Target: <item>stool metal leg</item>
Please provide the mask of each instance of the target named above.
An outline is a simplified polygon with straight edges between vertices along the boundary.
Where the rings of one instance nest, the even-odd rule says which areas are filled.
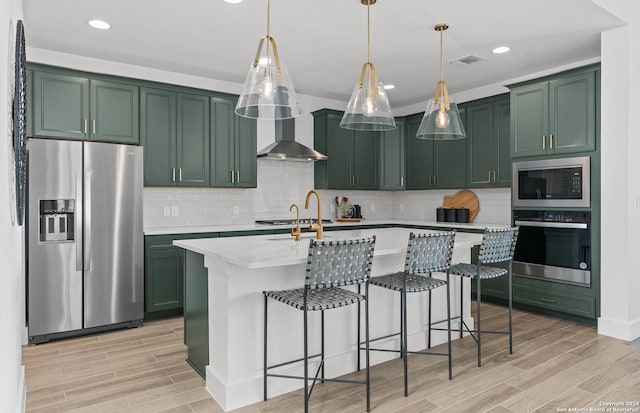
[[[447,298],[447,320],[448,354],[448,362],[449,376],[449,380],[452,380],[452,356],[451,333],[451,321],[450,300],[451,302],[450,295],[450,277],[449,270],[447,270],[446,275],[446,280],[447,284],[446,286],[447,292],[446,290]],[[430,308],[431,306],[431,300],[430,302]]]
[[[403,310],[405,307],[405,303],[406,297],[401,291],[400,296],[400,347],[401,351],[400,352],[400,358],[404,358],[404,352],[403,354],[402,349],[404,346],[404,334],[402,334],[404,323],[404,314]]]
[[[357,342],[356,340],[357,346],[356,348],[357,350],[356,356],[357,360],[357,371],[361,371],[361,357],[360,353],[361,333],[360,331],[361,327],[361,303],[358,303],[357,306]],[[360,294],[361,292],[361,288],[360,284],[358,284],[357,289],[357,293]]]
[[[264,349],[263,358],[263,397],[264,401],[267,401],[267,364],[268,366],[267,357],[267,314],[268,302],[268,298],[265,294],[264,299],[264,325],[263,344],[264,342],[263,351]]]
[[[513,348],[512,331],[512,263],[513,262],[509,261],[508,266],[508,275],[507,273],[508,278],[509,300],[508,304],[509,308],[509,353],[513,355],[512,346]]]
[[[477,289],[476,293],[477,307],[477,337],[478,359],[478,364],[477,362],[478,367],[481,367],[481,309],[481,281],[478,273],[477,280]]]
[[[369,352],[370,354],[369,341],[370,337],[369,336],[369,296],[368,292],[369,286],[368,281],[365,285],[365,338],[366,342],[365,347],[365,356],[366,370],[365,374],[366,386],[366,411],[370,413],[370,361]]]
[[[432,290],[429,290],[428,293],[429,306],[428,307],[428,331],[427,344],[427,348],[431,348],[431,330],[432,310],[431,306],[432,298]]]
[[[325,375],[325,312],[323,309],[321,312],[321,368],[321,382],[324,383]]]
[[[459,333],[459,338],[462,339],[463,335],[463,314],[464,288],[464,278],[461,276],[459,277],[460,281],[460,312]]]
[[[306,291],[305,294],[303,313],[303,317],[304,351],[304,409],[305,413],[308,413],[309,409],[308,403],[309,405],[308,372],[308,318],[306,298]]]
[[[402,352],[404,371],[404,396],[407,397],[408,395],[408,369],[407,350],[408,344],[407,321],[407,310],[406,287],[401,293],[403,297],[403,306],[402,310],[403,318],[403,323],[401,328],[402,332],[403,341],[402,346]]]

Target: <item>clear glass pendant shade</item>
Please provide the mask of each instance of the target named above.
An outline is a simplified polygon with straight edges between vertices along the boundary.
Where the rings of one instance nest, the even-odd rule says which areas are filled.
[[[302,112],[293,84],[289,76],[284,62],[280,61],[280,74],[274,58],[261,57],[257,65],[252,64],[243,86],[242,93],[238,101],[235,111],[238,115],[250,118],[263,119],[285,119],[299,116]]]
[[[440,98],[436,105],[434,98],[430,100],[416,135],[419,139],[442,140],[449,140],[462,139],[466,138],[466,133],[456,104],[449,97],[449,110]]]
[[[347,129],[371,131],[379,131],[395,129],[396,125],[390,107],[382,82],[378,83],[377,92],[375,86],[360,86],[358,81],[355,88],[346,110],[341,121],[340,126]]]

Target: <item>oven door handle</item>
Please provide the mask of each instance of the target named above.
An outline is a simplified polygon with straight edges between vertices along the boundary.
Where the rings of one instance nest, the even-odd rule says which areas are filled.
[[[577,229],[588,229],[588,223],[560,222],[537,221],[519,220],[515,220],[515,225],[521,226],[536,227],[556,228]]]

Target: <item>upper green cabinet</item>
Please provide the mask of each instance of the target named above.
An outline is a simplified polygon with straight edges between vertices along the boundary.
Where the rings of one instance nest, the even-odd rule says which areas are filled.
[[[141,142],[145,149],[145,185],[152,186],[209,186],[209,96],[181,93],[168,90],[142,87],[141,92]]]
[[[210,181],[212,186],[255,188],[257,184],[257,124],[255,120],[238,116],[234,112],[236,101],[232,99],[220,97],[212,97],[210,104],[211,132],[211,143],[210,154],[211,160]]]
[[[465,139],[440,141],[419,139],[415,137],[422,119],[423,113],[407,116],[406,166],[407,176],[406,189],[433,189],[438,188],[445,189],[466,187],[466,177],[467,173],[466,156],[467,151]],[[464,109],[460,109],[461,117],[465,120]]]
[[[374,132],[355,131],[341,128],[340,123],[343,113],[339,111],[325,109],[313,112],[314,120],[314,148],[318,151],[327,155],[327,161],[317,161],[314,166],[315,180],[315,188],[322,189],[378,189],[377,161],[378,147],[378,134]]]
[[[385,131],[380,133],[379,161],[379,189],[384,190],[400,190],[405,188],[405,146],[406,136],[405,125],[406,123],[404,118],[395,118],[396,129]]]
[[[591,151],[595,150],[596,122],[596,66],[590,66],[550,77],[540,81],[511,86],[511,157],[519,157]]]
[[[467,156],[468,160],[467,179],[469,187],[509,187],[511,183],[510,136],[510,101],[509,94],[479,100],[465,105],[466,112]]]
[[[53,71],[51,72],[34,70],[33,93],[33,108],[34,124],[33,135],[37,137],[47,137],[76,139],[135,144],[139,143],[139,87],[124,81],[111,81],[91,78],[78,74]]]

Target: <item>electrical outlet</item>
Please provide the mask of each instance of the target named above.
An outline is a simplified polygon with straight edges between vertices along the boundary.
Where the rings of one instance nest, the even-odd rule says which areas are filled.
[[[238,215],[239,213],[239,205],[238,207],[237,205],[233,207],[233,215]]]
[[[371,204],[370,206],[370,210],[371,212],[375,212],[375,204]]]
[[[400,211],[403,212],[405,208],[404,205],[405,204],[400,204],[399,207]]]
[[[165,206],[163,209],[163,213],[164,217],[169,217],[171,214],[171,210],[169,206]]]
[[[175,217],[179,215],[179,208],[176,206],[172,206],[171,209],[171,216]]]

